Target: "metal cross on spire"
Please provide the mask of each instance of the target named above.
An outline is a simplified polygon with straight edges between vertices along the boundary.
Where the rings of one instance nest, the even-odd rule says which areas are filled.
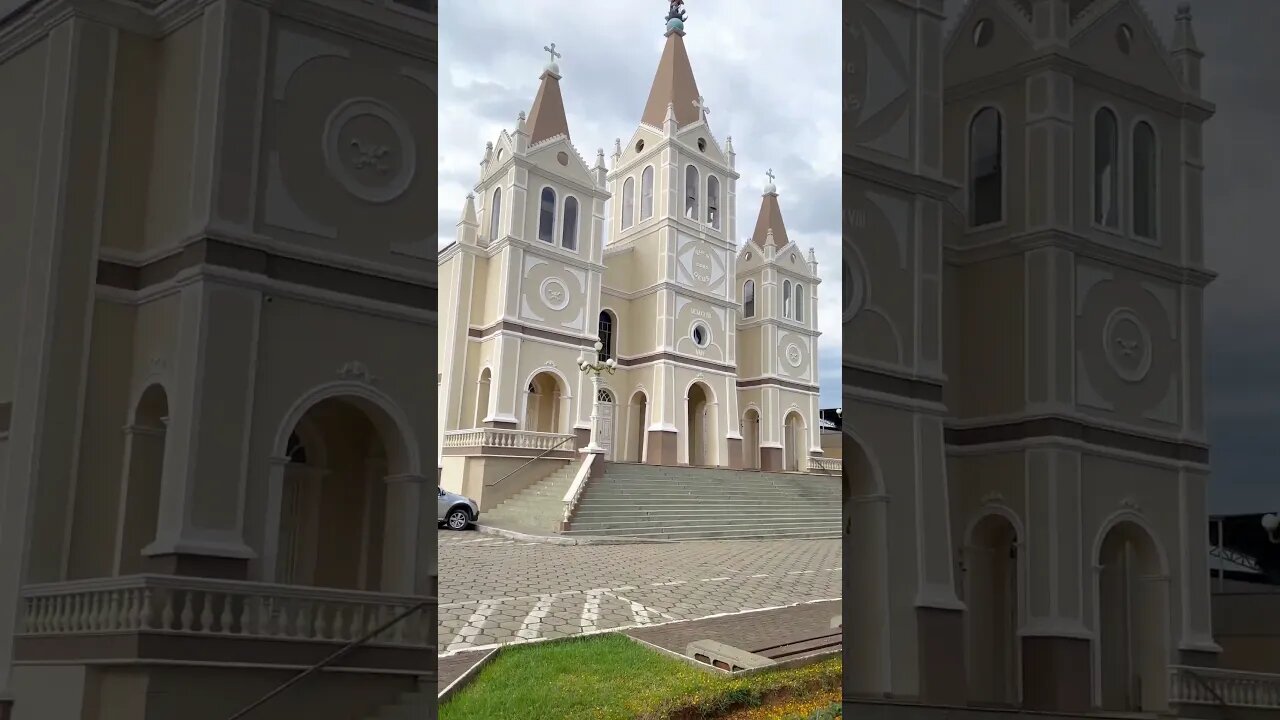
[[[555,50],[557,44],[553,43],[549,43],[551,44],[542,48],[549,53],[551,57],[550,62],[555,63],[557,58],[563,55]]]
[[[699,95],[697,99],[692,103],[699,109],[699,118],[705,122],[706,117],[710,112],[710,108],[705,103],[703,96]]]
[[[766,173],[767,177],[769,178],[770,184],[774,184],[773,183],[775,175],[770,167]]]

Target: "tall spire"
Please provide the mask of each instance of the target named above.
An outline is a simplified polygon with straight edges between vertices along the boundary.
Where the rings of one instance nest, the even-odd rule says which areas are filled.
[[[526,128],[531,145],[561,134],[568,136],[569,132],[559,81],[561,77],[556,59],[561,56],[553,43],[542,48],[550,54],[550,60],[540,77],[541,83],[528,116]]]
[[[701,98],[683,40],[684,32],[684,20],[688,17],[683,8],[683,0],[672,0],[666,22],[666,41],[642,116],[642,121],[649,125],[662,128],[669,104],[674,107],[676,123],[684,127],[704,118],[701,108]]]
[[[759,212],[752,239],[759,247],[766,247],[772,245],[778,248],[785,247],[789,242],[779,203],[776,188],[773,182],[774,175],[771,169],[766,173],[769,178],[769,182],[765,187]]]

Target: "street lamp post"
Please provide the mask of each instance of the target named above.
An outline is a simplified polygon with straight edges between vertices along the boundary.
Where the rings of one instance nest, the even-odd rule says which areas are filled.
[[[613,375],[617,363],[612,357],[602,362],[596,361],[590,361],[581,353],[577,359],[579,370],[585,373],[589,373],[592,381],[593,395],[589,444],[581,451],[585,453],[603,453],[606,449],[599,445],[600,405],[600,393],[601,373],[606,372]],[[597,340],[594,345],[597,356],[604,346]]]

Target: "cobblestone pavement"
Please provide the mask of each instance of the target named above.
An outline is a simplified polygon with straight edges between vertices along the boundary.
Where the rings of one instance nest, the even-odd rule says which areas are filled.
[[[840,543],[839,539],[755,541],[736,540],[617,545],[547,545],[463,532],[440,531],[438,542],[440,615],[439,652],[443,654],[495,645],[696,618],[840,597]]]

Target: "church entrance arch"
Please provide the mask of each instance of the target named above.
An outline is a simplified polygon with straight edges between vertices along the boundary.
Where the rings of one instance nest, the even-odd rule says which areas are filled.
[[[754,408],[748,408],[743,417],[743,424],[742,433],[744,440],[744,465],[746,469],[760,470],[761,466],[760,451],[760,413]]]
[[[630,404],[630,410],[627,455],[627,460],[638,463],[644,462],[644,455],[646,435],[647,415],[647,398],[643,391],[638,391],[633,394]]]
[[[852,694],[878,697],[890,692],[889,637],[887,502],[877,464],[864,445],[849,434],[847,427],[843,442],[842,493],[846,537],[843,546],[852,550],[854,557],[844,563],[843,596],[860,611],[844,618],[845,657],[843,686]]]
[[[799,413],[793,410],[787,414],[784,424],[784,471],[797,472],[803,469],[806,446],[804,439],[805,424]]]
[[[999,705],[1017,705],[1020,700],[1020,644],[1018,631],[1023,614],[1020,606],[1021,584],[1019,568],[1019,533],[1012,521],[1002,513],[991,513],[980,518],[967,535],[964,551],[964,583],[969,678],[971,699],[984,704]]]
[[[416,578],[407,568],[414,567],[416,541],[406,548],[390,539],[400,537],[413,541],[420,518],[387,512],[388,507],[417,506],[421,482],[419,459],[412,435],[402,414],[380,393],[361,385],[345,383],[323,388],[291,411],[277,434],[274,468],[270,482],[263,575],[277,583],[368,591],[412,592]]]
[[[546,433],[564,433],[563,406],[567,393],[564,384],[557,375],[547,371],[543,371],[535,374],[530,380],[526,388],[526,398],[523,428],[528,431]]]
[[[687,437],[687,461],[689,465],[700,466],[714,465],[716,460],[714,435],[713,396],[709,388],[703,382],[696,382],[689,386],[686,399],[687,411],[686,433]]]
[[[1150,532],[1134,519],[1121,519],[1108,527],[1095,551],[1099,570],[1096,576],[1097,641],[1095,652],[1095,677],[1101,709],[1124,712],[1159,712],[1167,709],[1167,679],[1169,623],[1169,580],[1165,560]]]

